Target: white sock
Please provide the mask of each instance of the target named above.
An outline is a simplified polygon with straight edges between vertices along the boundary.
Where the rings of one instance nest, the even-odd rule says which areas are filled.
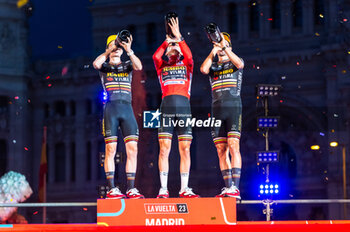
[[[189,173],[182,173],[180,174],[181,176],[181,188],[180,192],[181,192],[187,188],[188,186],[189,177]]]
[[[161,188],[166,189],[167,189],[168,176],[168,172],[160,172],[160,176]]]

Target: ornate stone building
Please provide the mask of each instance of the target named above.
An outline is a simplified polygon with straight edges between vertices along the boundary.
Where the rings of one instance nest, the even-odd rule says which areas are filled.
[[[335,140],[349,148],[350,69],[349,36],[350,5],[347,1],[315,0],[266,0],[256,1],[238,0],[206,1],[142,1],[96,0],[90,9],[93,20],[92,32],[95,57],[104,51],[106,36],[125,28],[132,32],[134,39],[133,49],[143,62],[144,71],[135,75],[134,106],[138,106],[136,114],[141,130],[137,185],[147,197],[155,197],[159,186],[157,163],[158,147],[156,130],[142,128],[142,109],[158,109],[161,99],[161,92],[151,56],[165,38],[164,13],[175,10],[179,15],[181,31],[193,53],[195,65],[191,101],[194,116],[205,118],[210,111],[210,88],[208,78],[200,74],[199,67],[212,48],[202,28],[211,21],[217,22],[221,30],[231,33],[233,49],[245,61],[242,96],[243,102],[243,130],[241,143],[243,160],[241,188],[243,199],[258,199],[257,189],[264,169],[256,163],[255,152],[264,149],[264,137],[256,128],[256,117],[262,113],[262,101],[255,96],[255,84],[281,84],[283,89],[279,96],[269,99],[270,114],[280,116],[280,127],[270,134],[270,148],[281,151],[280,164],[271,167],[271,180],[280,182],[282,199],[322,198],[343,198],[341,148],[329,148],[329,142]],[[0,139],[6,143],[7,157],[18,156],[29,160],[23,163],[7,158],[7,169],[26,170],[33,186],[37,186],[37,172],[39,166],[42,129],[44,125],[48,126],[48,162],[49,166],[48,201],[94,201],[97,196],[96,186],[104,184],[104,173],[98,162],[98,153],[103,151],[103,139],[100,133],[100,120],[102,115],[101,86],[97,72],[90,67],[94,57],[56,61],[38,61],[33,68],[33,75],[27,78],[24,69],[27,57],[23,53],[27,49],[23,47],[12,55],[13,61],[6,66],[9,58],[0,55],[1,95],[7,97],[3,102],[10,100],[13,104],[0,103]],[[194,140],[191,148],[192,162],[190,185],[203,196],[212,196],[218,193],[222,183],[216,152],[208,130],[194,130]],[[278,206],[274,213],[275,219],[344,219],[342,205],[297,205],[293,206]],[[49,220],[53,222],[79,222],[95,220],[95,210],[75,209],[61,209],[60,213],[49,212]],[[175,141],[170,160],[170,194],[175,197],[179,187],[178,158]],[[239,205],[238,218],[242,220],[264,220],[260,207]],[[123,163],[118,168],[119,176],[118,180],[124,189]],[[25,37],[24,19],[18,16],[24,29],[11,32]],[[317,151],[309,150],[312,144],[319,144],[321,149]],[[14,60],[21,60],[23,64],[14,67]],[[31,145],[28,152],[23,149],[27,143]],[[8,27],[17,28],[12,20]],[[22,114],[16,115],[21,106]],[[17,14],[9,14],[9,20]],[[145,96],[139,90],[146,89]],[[31,104],[23,104],[30,98]],[[31,216],[33,221],[41,219]]]

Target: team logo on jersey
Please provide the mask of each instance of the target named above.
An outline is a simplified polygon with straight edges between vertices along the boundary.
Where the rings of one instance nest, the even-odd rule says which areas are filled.
[[[161,122],[160,118],[161,112],[160,113],[158,108],[156,111],[144,111],[143,114],[143,127],[146,128],[160,128],[160,122]]]
[[[162,80],[164,81],[176,79],[187,79],[186,73],[187,75],[187,70],[185,66],[172,66],[170,67],[164,67],[162,70]]]

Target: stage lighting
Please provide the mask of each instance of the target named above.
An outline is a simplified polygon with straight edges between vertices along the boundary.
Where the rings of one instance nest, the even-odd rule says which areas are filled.
[[[262,195],[275,195],[279,194],[280,191],[279,186],[278,184],[274,183],[270,183],[268,184],[260,184],[259,187],[259,193]]]
[[[338,142],[333,141],[333,142],[330,143],[330,146],[333,147],[337,147],[338,146]]]
[[[116,152],[115,157],[115,162],[116,164],[121,163],[123,163],[125,159],[123,152]],[[102,167],[104,166],[105,158],[105,153],[103,152],[99,152],[99,158],[100,166]]]
[[[98,186],[98,195],[100,199],[101,197],[101,199],[106,197],[107,192],[109,191],[109,187],[108,186],[100,185],[102,186]]]
[[[100,91],[99,97],[101,102],[104,103],[108,100],[108,95],[106,91],[102,91],[101,93]]]
[[[279,151],[261,151],[257,152],[257,163],[272,163],[279,162]]]
[[[259,117],[258,120],[258,128],[277,128],[279,119],[279,117]]]
[[[265,97],[266,96],[277,96],[279,92],[281,89],[281,85],[276,85],[262,84],[258,84],[257,87],[257,96]]]

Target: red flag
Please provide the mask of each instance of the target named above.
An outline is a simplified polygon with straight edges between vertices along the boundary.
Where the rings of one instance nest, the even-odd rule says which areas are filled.
[[[44,126],[43,131],[43,136],[41,153],[41,157],[39,175],[39,202],[46,202],[46,184],[47,166],[47,153],[46,148],[47,132],[47,128],[48,127]]]

